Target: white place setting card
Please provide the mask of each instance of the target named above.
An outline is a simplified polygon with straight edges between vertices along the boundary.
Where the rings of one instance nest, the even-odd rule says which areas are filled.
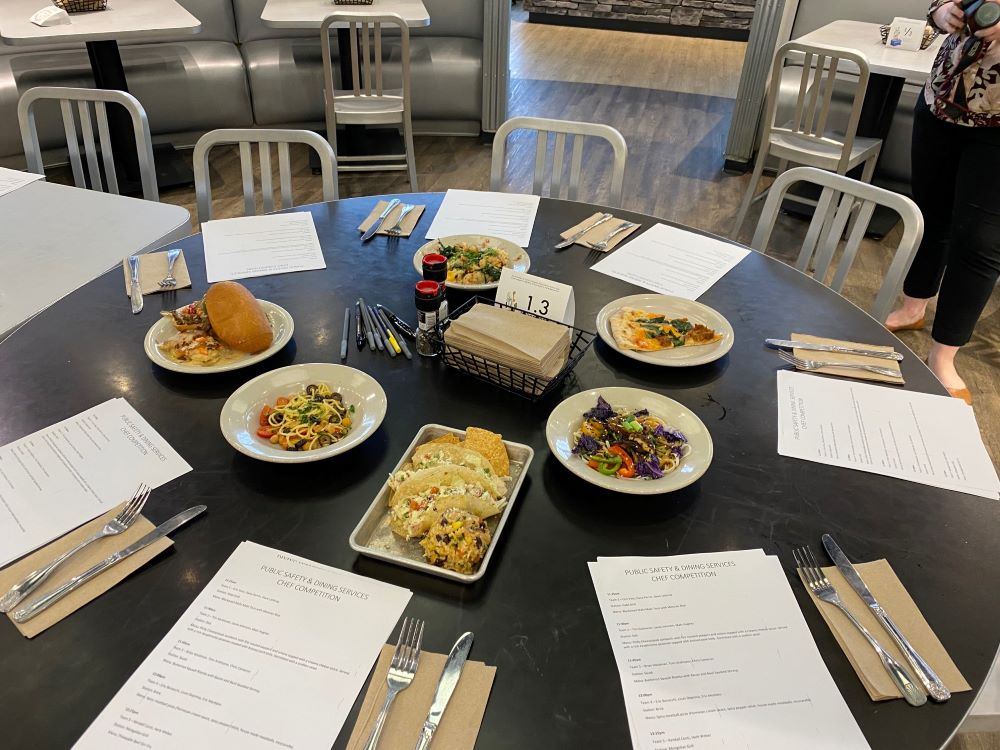
[[[1000,497],[1000,480],[985,448],[972,408],[959,399],[839,380],[780,369],[777,374],[778,404],[778,451],[780,455],[868,472],[993,499]]]
[[[511,307],[526,311],[554,321],[570,325],[575,325],[575,294],[572,286],[504,267],[502,271],[496,293],[496,300]]]
[[[250,542],[243,541],[73,747],[83,750],[112,750],[139,746],[156,750],[279,748],[290,750],[328,750],[339,733],[371,669],[410,598],[410,591]]]
[[[927,19],[911,19],[900,17],[895,17],[890,25],[887,41],[887,47],[904,50],[919,51],[923,38]]]
[[[594,265],[590,269],[659,293],[695,300],[750,253],[749,249],[716,239],[662,224],[656,224],[640,235],[618,248]]]
[[[117,397],[52,426],[0,447],[0,567],[17,559],[131,498],[141,482],[155,488],[190,471],[191,467],[149,424],[126,400]]]
[[[508,240],[523,248],[529,245],[540,196],[522,194],[449,189],[429,228],[426,236],[428,240],[457,235],[468,234],[489,236]]]
[[[210,283],[221,281],[327,268],[311,212],[290,213],[232,218],[205,222],[201,225],[207,278]]]
[[[680,748],[687,750],[720,750],[738,747],[745,750],[868,750],[868,744],[824,664],[777,558],[764,555],[762,549],[662,557],[600,558],[589,566],[622,682],[633,747],[637,750]]]
[[[43,175],[0,167],[0,196],[4,195],[33,182],[43,179]]]

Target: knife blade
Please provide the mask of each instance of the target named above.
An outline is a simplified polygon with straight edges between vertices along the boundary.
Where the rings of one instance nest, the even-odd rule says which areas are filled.
[[[951,696],[950,692],[930,666],[912,646],[878,602],[865,583],[858,572],[831,535],[825,533],[822,537],[822,543],[828,554],[848,583],[872,611],[880,623],[892,638],[916,673],[932,700],[939,702],[947,701]]]
[[[133,314],[137,314],[141,312],[143,308],[143,297],[141,287],[139,272],[139,259],[138,255],[129,255],[128,260],[131,276],[130,293],[131,309]]]
[[[198,505],[184,511],[164,522],[132,544],[114,553],[89,569],[71,579],[53,591],[34,600],[12,614],[12,618],[15,622],[22,623],[39,614],[72,591],[101,573],[175,530],[207,509],[206,505]]]
[[[860,355],[897,361],[903,360],[903,355],[896,352],[890,352],[864,348],[844,347],[835,345],[775,339],[765,339],[766,344],[774,348],[797,348],[805,350],[835,352]]]
[[[613,214],[608,213],[604,213],[595,221],[573,235],[569,238],[555,245],[553,249],[563,249],[573,244],[591,230],[613,218]]]
[[[375,235],[382,226],[391,211],[397,207],[401,203],[400,199],[394,198],[387,205],[369,229],[365,231],[361,238],[361,242],[365,242]]]
[[[457,640],[448,656],[437,687],[430,711],[423,726],[416,745],[415,750],[428,750],[431,744],[435,732],[456,686],[473,643],[474,636],[473,632],[466,632]]]

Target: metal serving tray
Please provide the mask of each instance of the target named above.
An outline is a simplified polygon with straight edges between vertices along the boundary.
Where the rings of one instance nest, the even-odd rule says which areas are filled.
[[[361,554],[425,572],[437,576],[467,583],[475,582],[484,575],[491,560],[496,544],[513,506],[534,455],[533,449],[527,445],[504,440],[510,461],[511,473],[507,503],[502,513],[486,520],[491,533],[492,540],[477,571],[471,574],[464,574],[442,568],[426,562],[418,540],[403,540],[392,532],[388,523],[388,482],[384,485],[350,536],[349,543],[352,549]],[[421,428],[393,470],[393,474],[407,462],[417,446],[452,432],[463,439],[466,431],[435,424],[428,424]]]

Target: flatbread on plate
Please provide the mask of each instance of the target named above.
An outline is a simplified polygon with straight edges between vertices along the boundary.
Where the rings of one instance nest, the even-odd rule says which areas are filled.
[[[692,323],[685,317],[671,319],[667,315],[634,308],[624,307],[617,311],[609,320],[612,335],[619,348],[645,352],[657,351],[685,346],[707,345],[720,341],[723,335],[708,327],[698,323]]]

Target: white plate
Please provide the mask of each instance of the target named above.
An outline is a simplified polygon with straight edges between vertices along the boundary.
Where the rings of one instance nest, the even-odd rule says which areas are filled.
[[[274,463],[302,463],[316,461],[343,453],[361,444],[375,432],[383,421],[387,408],[387,399],[384,391],[376,380],[364,372],[342,365],[323,363],[313,363],[288,366],[263,374],[249,381],[234,392],[225,403],[220,414],[220,428],[227,442],[239,452],[256,459]],[[265,404],[273,405],[278,397],[290,395],[305,389],[308,384],[326,383],[333,391],[342,393],[346,405],[355,407],[351,430],[345,438],[335,444],[310,451],[285,451],[256,435],[261,410]]]
[[[156,364],[171,371],[194,374],[209,374],[230,371],[250,366],[270,357],[279,351],[291,340],[294,329],[294,323],[290,314],[283,308],[275,304],[262,300],[258,300],[269,320],[274,334],[272,345],[262,352],[216,365],[206,366],[176,362],[160,351],[159,345],[178,332],[169,318],[162,317],[149,329],[144,340],[144,347],[147,357]]]
[[[640,495],[650,495],[671,492],[692,484],[706,472],[713,458],[713,443],[707,427],[693,412],[678,402],[654,392],[629,387],[604,387],[578,393],[561,402],[551,413],[546,425],[546,436],[549,447],[560,462],[573,473],[591,484],[620,493]],[[572,454],[573,434],[581,427],[584,413],[596,405],[599,394],[613,407],[633,410],[646,409],[669,427],[679,430],[687,437],[691,450],[676,470],[659,479],[624,478],[607,476],[588,467],[582,458]]]
[[[451,245],[461,242],[473,245],[480,245],[485,241],[496,248],[506,251],[509,260],[508,267],[519,272],[527,272],[530,267],[530,258],[525,250],[510,241],[489,236],[475,235],[455,235],[430,241],[419,248],[413,258],[413,266],[419,275],[423,273],[422,262],[423,257],[428,254],[439,253],[440,249],[439,243]],[[448,281],[448,286],[471,291],[485,291],[497,288],[499,281],[485,284],[462,284]]]
[[[637,294],[617,299],[607,305],[598,313],[596,321],[598,334],[606,344],[625,356],[646,363],[668,367],[688,367],[712,362],[724,356],[731,348],[734,342],[734,331],[727,319],[714,309],[698,302],[677,297],[657,294]],[[664,313],[669,318],[687,318],[690,322],[707,326],[722,334],[722,338],[714,344],[673,348],[654,352],[643,352],[620,348],[615,341],[612,333],[610,321],[614,314],[623,307],[630,307],[653,313]]]

